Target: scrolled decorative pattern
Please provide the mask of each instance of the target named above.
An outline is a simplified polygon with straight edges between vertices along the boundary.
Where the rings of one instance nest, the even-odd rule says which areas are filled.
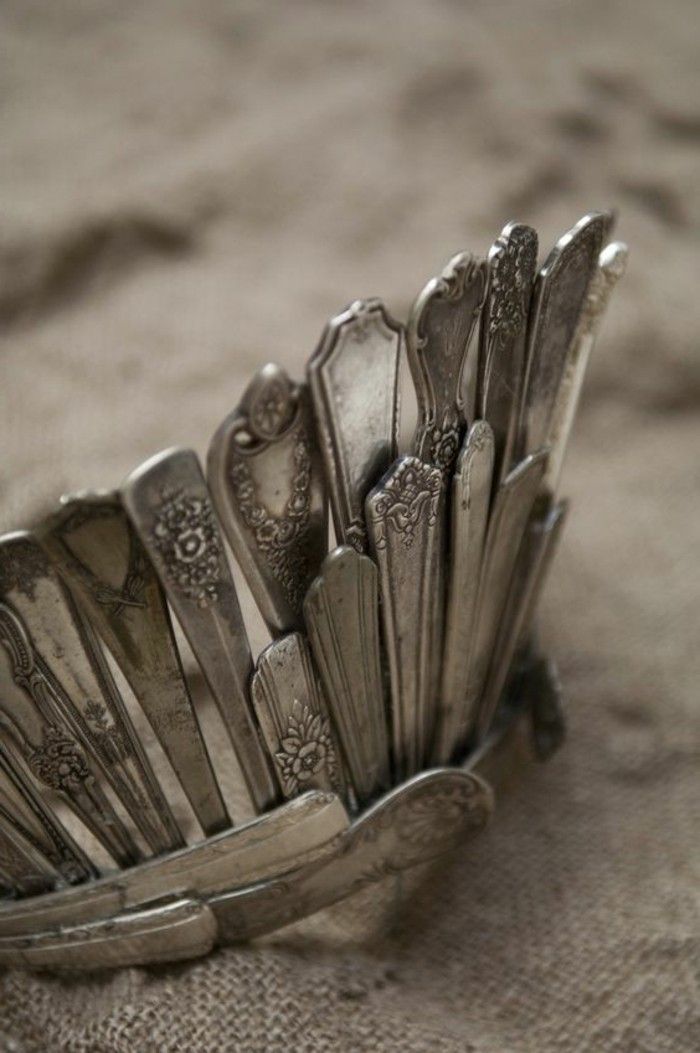
[[[436,522],[442,485],[440,472],[415,458],[405,458],[400,467],[393,475],[373,504],[371,515],[376,528],[375,542],[377,549],[384,549],[387,544],[387,531],[391,530],[399,534],[405,547],[410,548],[414,542],[417,526],[425,519],[430,526]]]
[[[43,743],[32,752],[28,759],[31,768],[38,779],[53,790],[69,794],[79,792],[84,784],[91,776],[85,755],[73,738],[55,725],[47,725],[44,730]]]
[[[305,550],[306,534],[309,525],[311,496],[310,485],[311,465],[309,444],[305,437],[299,433],[293,448],[293,463],[292,490],[281,515],[275,515],[260,501],[254,478],[249,466],[242,457],[235,458],[230,470],[231,484],[244,522],[253,535],[257,548],[264,553],[277,580],[283,589],[291,606],[297,608],[303,599],[304,586],[309,574],[308,558]]]

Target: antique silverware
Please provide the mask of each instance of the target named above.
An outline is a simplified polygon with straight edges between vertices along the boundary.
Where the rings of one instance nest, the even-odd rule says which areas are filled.
[[[566,449],[576,412],[590,355],[606,308],[613,290],[626,269],[628,251],[626,245],[614,241],[601,251],[597,267],[591,280],[554,405],[548,442],[551,449],[543,486],[551,493],[557,493]]]
[[[560,238],[537,275],[532,302],[520,425],[520,454],[531,453],[548,443],[557,393],[567,369],[567,361],[603,243],[612,223],[610,213],[589,213]]]
[[[391,786],[389,746],[381,662],[378,616],[379,589],[377,568],[372,560],[346,545],[330,553],[322,565],[320,574],[308,590],[304,604],[305,621],[316,663],[319,669],[331,715],[341,734],[348,771],[358,800],[364,804]]]
[[[274,634],[303,626],[302,607],[305,590],[315,576],[327,549],[327,513],[320,451],[316,443],[307,385],[293,385],[282,368],[271,364],[258,371],[237,409],[220,425],[209,448],[208,479],[212,494],[234,555],[238,561],[265,620]]]
[[[24,842],[28,842],[41,855],[41,868],[48,864],[61,883],[76,884],[98,876],[98,871],[59,820],[52,808],[45,802],[39,790],[9,746],[0,742],[0,824],[7,833],[12,828]]]
[[[468,731],[464,702],[481,573],[483,552],[490,509],[495,455],[493,430],[486,421],[476,421],[469,430],[458,459],[452,481],[450,564],[448,569],[446,623],[439,707],[431,760],[439,764],[449,763],[457,748],[465,739]]]
[[[177,449],[158,454],[130,475],[122,488],[123,501],[194,652],[229,733],[255,810],[263,811],[275,801],[278,788],[262,745],[249,696],[249,684],[252,673],[252,658],[233,579],[201,467],[194,451]]]
[[[483,828],[492,811],[494,786],[528,758],[546,759],[562,742],[565,727],[556,670],[536,644],[536,609],[567,513],[558,491],[564,451],[602,312],[625,266],[626,248],[607,241],[612,217],[592,212],[561,238],[536,275],[537,236],[531,228],[510,222],[484,261],[462,252],[417,297],[404,335],[419,416],[408,455],[397,454],[400,427],[397,382],[404,331],[377,299],[357,300],[329,322],[300,385],[274,364],[260,370],[211,441],[206,480],[194,451],[178,448],[163,452],[130,473],[120,491],[69,497],[33,531],[0,537],[0,963],[38,968],[93,969],[195,957],[218,945],[264,935],[366,888],[377,887],[377,906],[411,887],[402,874],[440,857]],[[225,724],[212,765],[193,702],[169,609],[178,621]],[[254,661],[235,589],[226,541],[245,576],[273,640]],[[246,785],[257,817],[233,826],[216,775],[230,764]],[[202,827],[173,818],[173,783],[134,706],[139,705]]]
[[[117,494],[82,494],[64,501],[61,508],[49,518],[38,536],[90,621],[118,662],[181,783],[204,832],[210,834],[231,824],[219,789],[184,677],[162,588]],[[167,808],[162,818],[168,825],[173,847],[182,844],[182,836]]]
[[[431,280],[416,299],[410,315],[407,331],[408,358],[418,400],[418,422],[412,450],[416,457],[447,472],[452,468],[461,444],[467,414],[464,372],[468,348],[485,298],[487,283],[487,266],[485,261],[479,260],[467,253],[460,253],[450,261],[440,276]]]
[[[308,375],[331,500],[336,536],[339,544],[349,544],[362,553],[367,550],[367,535],[364,516],[364,501],[371,486],[388,470],[396,456],[398,419],[398,373],[403,330],[388,314],[380,300],[356,301],[328,323],[318,347],[308,362]]]
[[[476,417],[490,423],[494,436],[494,477],[497,485],[512,467],[524,373],[528,315],[537,265],[538,240],[536,232],[530,227],[511,222],[504,229],[490,250],[487,262],[489,271],[488,290],[481,317],[476,403]]]
[[[77,740],[66,717],[71,702],[38,651],[24,622],[16,609],[6,602],[0,602],[0,641],[9,658],[9,676],[3,675],[0,703],[0,729],[10,736],[36,780],[66,800],[81,820],[118,863],[128,865],[137,862],[141,854],[129,831],[115,811],[99,781],[96,759],[87,755]]]
[[[16,893],[21,896],[30,896],[49,891],[53,888],[58,876],[56,870],[16,822],[9,821],[6,810],[0,806],[0,898]]]
[[[344,794],[346,789],[342,759],[317,677],[313,668],[308,644],[300,633],[290,633],[269,645],[259,657],[252,683],[251,691],[256,713],[271,755],[274,759],[283,796],[289,799],[305,789],[315,788]]]
[[[434,692],[440,634],[436,620],[440,607],[442,537],[444,493],[442,469],[424,463],[415,457],[403,457],[368,496],[366,514],[372,554],[378,566],[385,646],[389,671],[395,777],[404,778],[417,772],[426,761],[434,716]]]
[[[130,910],[159,901],[174,893],[204,896],[267,880],[324,858],[333,851],[338,838],[350,825],[347,812],[336,795],[315,791],[307,791],[268,814],[190,846],[115,875],[106,875],[85,886],[62,890],[45,896],[39,901],[0,905],[0,937],[29,935],[39,930],[48,931],[105,920],[123,910]]]
[[[466,703],[467,725],[472,721],[478,740],[487,732],[493,712],[483,704],[482,693],[499,620],[502,614],[525,526],[530,515],[546,466],[547,450],[542,450],[527,457],[511,471],[497,491],[487,535],[480,579],[475,630],[471,645],[466,687]]]
[[[501,696],[519,644],[524,643],[524,634],[531,623],[535,608],[548,573],[566,517],[567,505],[563,502],[552,506],[551,501],[546,500],[543,509],[534,512],[527,526],[522,540],[491,659],[491,664],[483,694],[482,705],[486,722],[494,712]]]
[[[66,725],[84,749],[91,753],[148,845],[155,852],[166,851],[176,845],[164,820],[169,814],[169,807],[152,769],[91,628],[80,616],[73,600],[62,584],[37,540],[27,531],[0,537],[0,580],[4,597],[21,619],[39,655],[38,664],[44,664]]]
[[[364,813],[339,839],[336,851],[330,858],[312,863],[276,880],[213,897],[210,902],[224,939],[235,941],[254,938],[331,905],[350,893],[443,855],[483,829],[490,817],[493,806],[492,790],[482,779],[472,773],[457,770],[435,769],[417,775],[392,791]]]
[[[192,899],[174,899],[167,903],[137,911],[126,911],[102,921],[14,938],[0,938],[0,965],[21,965],[32,967],[79,970],[123,967],[147,962],[174,961],[200,956],[212,950],[217,932],[217,924],[208,906]]]

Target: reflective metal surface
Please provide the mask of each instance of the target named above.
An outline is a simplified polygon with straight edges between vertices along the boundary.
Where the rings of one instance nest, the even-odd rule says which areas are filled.
[[[532,228],[511,222],[504,229],[490,250],[488,258],[488,293],[482,310],[477,381],[476,417],[489,422],[494,434],[495,483],[501,482],[512,466],[524,376],[527,331],[530,303],[537,266],[538,236]]]
[[[465,693],[476,615],[484,546],[491,502],[494,460],[494,438],[492,428],[484,421],[477,421],[470,428],[457,461],[452,481],[450,558],[448,570],[446,624],[439,709],[432,751],[432,762],[446,764],[451,760],[458,746],[465,741],[469,729],[465,723],[467,716],[464,705]]]
[[[547,758],[563,739],[564,725],[556,671],[535,645],[534,613],[567,511],[556,495],[564,451],[600,316],[623,269],[627,250],[618,242],[603,248],[611,217],[588,214],[560,240],[535,278],[537,239],[531,228],[509,223],[484,262],[462,252],[417,296],[405,336],[419,414],[411,455],[396,458],[398,423],[397,375],[403,331],[378,300],[357,301],[330,321],[308,367],[308,383],[294,384],[277,365],[262,368],[210,444],[207,482],[193,450],[167,450],[131,473],[119,493],[81,494],[68,500],[34,532],[0,537],[0,964],[88,970],[192,957],[223,943],[263,935],[363,889],[389,881],[398,892],[403,871],[441,856],[483,827],[493,808],[491,786],[527,757]],[[174,611],[229,731],[217,744],[217,762],[243,772],[258,817],[233,829],[187,685],[167,603]],[[172,780],[154,753],[151,767],[136,706],[141,707],[192,805],[205,837],[187,845],[171,811]],[[226,552],[225,533],[274,639],[253,662]],[[340,545],[328,554],[328,501]],[[479,348],[469,345],[481,316]]]
[[[270,644],[259,657],[252,683],[251,692],[257,716],[271,756],[275,761],[277,777],[284,797],[290,798],[307,789],[313,788],[345,794],[346,786],[342,757],[321,689],[313,667],[307,641],[298,633],[292,633]]]
[[[248,639],[219,527],[195,451],[179,449],[157,455],[133,472],[122,487],[123,500],[203,672],[228,731],[252,801],[258,812],[275,802],[277,788],[248,695],[253,666]]]
[[[314,657],[321,676],[331,716],[340,733],[348,771],[358,799],[363,804],[391,786],[388,731],[381,668],[378,610],[379,593],[377,568],[371,560],[346,545],[331,552],[322,565],[321,573],[309,589],[304,604],[305,619]]]
[[[552,417],[559,389],[567,368],[567,362],[604,239],[612,224],[610,213],[589,213],[559,239],[537,275],[532,301],[519,441],[518,454],[531,453],[549,442]]]
[[[484,828],[492,812],[493,800],[490,788],[477,775],[450,769],[438,769],[421,773],[391,792],[354,823],[340,839],[335,853],[329,860],[309,865],[286,876],[249,889],[214,897],[211,902],[223,939],[234,941],[250,939],[302,918],[341,899],[348,894],[444,854]]]
[[[447,472],[452,468],[462,441],[467,414],[464,372],[468,347],[477,323],[486,292],[488,272],[486,262],[461,252],[450,261],[440,276],[431,280],[417,298],[411,312],[407,329],[408,358],[418,401],[418,423],[412,451],[418,458]]]
[[[91,970],[186,959],[201,956],[212,949],[217,931],[216,922],[209,908],[200,902],[185,899],[174,901],[148,909],[120,914],[103,921],[15,938],[0,938],[0,965],[18,965],[65,970]]]
[[[478,740],[488,729],[494,713],[481,697],[488,670],[497,629],[504,607],[524,530],[532,509],[545,470],[547,454],[545,450],[529,456],[510,472],[496,493],[486,541],[480,580],[475,632],[470,652],[469,669],[466,681],[466,727],[473,726]]]
[[[167,801],[157,781],[91,628],[80,616],[75,604],[35,538],[26,531],[0,537],[0,576],[4,581],[4,597],[22,621],[49,679],[67,727],[84,749],[91,753],[148,845],[155,853],[176,846],[162,817],[170,813]]]
[[[320,343],[310,360],[307,368],[330,495],[337,540],[364,552],[367,548],[367,536],[364,518],[364,501],[370,488],[388,469],[396,456],[398,417],[398,371],[403,329],[389,315],[379,299],[355,302],[328,323]]]
[[[347,829],[349,820],[343,805],[335,795],[309,791],[264,816],[163,857],[118,874],[105,876],[85,886],[62,890],[42,897],[40,901],[0,905],[0,937],[17,936],[38,931],[81,925],[108,918],[119,912],[160,900],[172,893],[205,895],[266,880],[310,863],[332,852],[338,837]]]
[[[280,367],[270,364],[256,373],[239,406],[220,426],[210,444],[207,473],[209,486],[229,542],[265,620],[273,634],[303,626],[302,605],[306,589],[315,576],[327,550],[327,515],[322,463],[306,385],[294,385]]]
[[[488,714],[494,713],[501,696],[519,644],[523,644],[531,627],[534,611],[549,570],[566,517],[567,506],[564,502],[553,506],[548,499],[541,510],[533,513],[522,540],[503,613],[496,637],[487,681],[483,691],[482,708],[488,721]]]
[[[554,494],[558,488],[566,449],[573,424],[589,360],[603,316],[614,288],[626,269],[628,253],[627,246],[618,242],[612,242],[602,251],[587,294],[552,412],[552,421],[549,433],[550,456],[544,482],[545,488]]]
[[[116,659],[174,769],[205,833],[213,833],[231,824],[208,755],[184,677],[163,592],[153,568],[116,494],[85,494],[66,499],[59,510],[46,523],[38,537],[90,621]],[[168,809],[163,814],[173,846],[182,844],[182,837]]]
[[[84,851],[80,849],[47,802],[8,743],[0,743],[0,823],[9,838],[13,830],[40,853],[40,867],[43,874],[46,863],[60,883],[75,884],[98,876],[98,872]]]
[[[439,660],[440,625],[436,623],[441,611],[440,592],[442,581],[440,570],[443,534],[444,490],[442,471],[413,457],[403,457],[369,495],[365,504],[371,551],[379,569],[379,575],[384,644],[389,672],[394,769],[395,778],[405,778],[417,772],[426,763],[435,715],[435,684]]]

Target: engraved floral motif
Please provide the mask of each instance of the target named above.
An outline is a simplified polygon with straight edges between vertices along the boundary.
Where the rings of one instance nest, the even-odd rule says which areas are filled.
[[[437,466],[445,476],[453,467],[459,451],[463,427],[458,413],[455,408],[445,412],[439,425],[430,419],[419,433],[418,442],[419,448],[427,451],[427,456],[430,463]]]
[[[30,766],[38,779],[50,788],[67,793],[75,793],[80,791],[85,780],[91,776],[84,754],[75,741],[56,725],[46,725],[44,732],[42,745],[34,750],[29,757]]]
[[[512,338],[520,332],[526,321],[531,281],[535,265],[535,239],[528,230],[516,230],[499,243],[500,250],[491,262],[489,335],[503,342]]]
[[[285,794],[292,795],[300,792],[311,779],[323,772],[332,783],[335,776],[336,766],[336,757],[328,718],[313,710],[306,704],[295,701],[285,734],[280,743],[281,748],[275,755],[279,765],[285,785]]]
[[[49,573],[49,562],[44,552],[39,546],[28,539],[21,539],[7,546],[0,554],[0,594],[4,594],[15,589],[32,601],[35,597],[35,589],[37,580]]]
[[[217,601],[222,551],[214,516],[209,502],[204,498],[187,493],[183,489],[165,488],[162,493],[162,502],[155,517],[151,533],[152,539],[164,562],[166,573],[171,582],[200,607],[204,609]]]
[[[230,474],[234,492],[243,520],[253,535],[257,548],[266,555],[272,572],[284,591],[291,606],[296,608],[301,604],[308,573],[308,560],[303,547],[310,516],[311,486],[311,465],[309,444],[303,436],[298,435],[293,452],[294,474],[292,480],[292,491],[281,516],[275,516],[259,501],[255,484],[249,465],[242,459],[235,460]]]
[[[390,528],[400,534],[402,543],[408,548],[414,543],[416,527],[424,520],[431,526],[436,522],[442,483],[441,471],[410,457],[404,460],[385,486],[371,502],[371,514],[377,529],[375,537],[376,548],[383,549],[387,544],[387,529]]]

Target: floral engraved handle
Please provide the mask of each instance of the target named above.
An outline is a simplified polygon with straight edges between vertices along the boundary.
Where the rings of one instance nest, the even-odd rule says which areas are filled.
[[[407,333],[408,357],[417,397],[419,417],[414,443],[414,452],[417,457],[437,466],[446,474],[452,468],[460,447],[468,410],[466,393],[464,389],[464,372],[468,348],[484,302],[487,286],[487,263],[465,252],[454,257],[440,275],[429,282],[417,298],[410,316]]]
[[[295,699],[289,717],[285,734],[280,743],[280,748],[275,754],[282,778],[285,795],[289,797],[295,796],[314,782],[317,777],[327,777],[331,784],[335,782],[337,761],[328,718]]]
[[[256,374],[237,409],[223,422],[212,440],[208,460],[208,479],[214,501],[229,542],[270,630],[278,633],[302,626],[302,600],[327,551],[327,516],[323,467],[316,439],[308,386],[294,384],[280,367],[270,363]]]
[[[161,500],[151,531],[151,538],[162,558],[167,577],[189,598],[194,600],[199,607],[205,608],[217,602],[220,577],[220,568],[223,552],[211,505],[196,495],[188,494],[184,488],[165,487],[161,495]]]
[[[66,796],[76,813],[120,863],[128,865],[140,859],[140,853],[131,836],[96,780],[86,755],[71,732],[65,726],[66,701],[62,696],[62,690],[36,651],[27,628],[15,610],[8,603],[0,603],[0,640],[11,655],[13,681],[35,702],[41,726],[41,742],[37,745],[32,730],[9,713],[11,724],[30,769],[39,781],[49,788]]]
[[[313,667],[307,642],[299,633],[292,633],[274,642],[260,655],[251,685],[251,695],[266,745],[276,764],[284,797],[292,797],[307,789],[331,790],[343,795],[345,788],[345,778],[340,763],[340,756],[325,701]]]

